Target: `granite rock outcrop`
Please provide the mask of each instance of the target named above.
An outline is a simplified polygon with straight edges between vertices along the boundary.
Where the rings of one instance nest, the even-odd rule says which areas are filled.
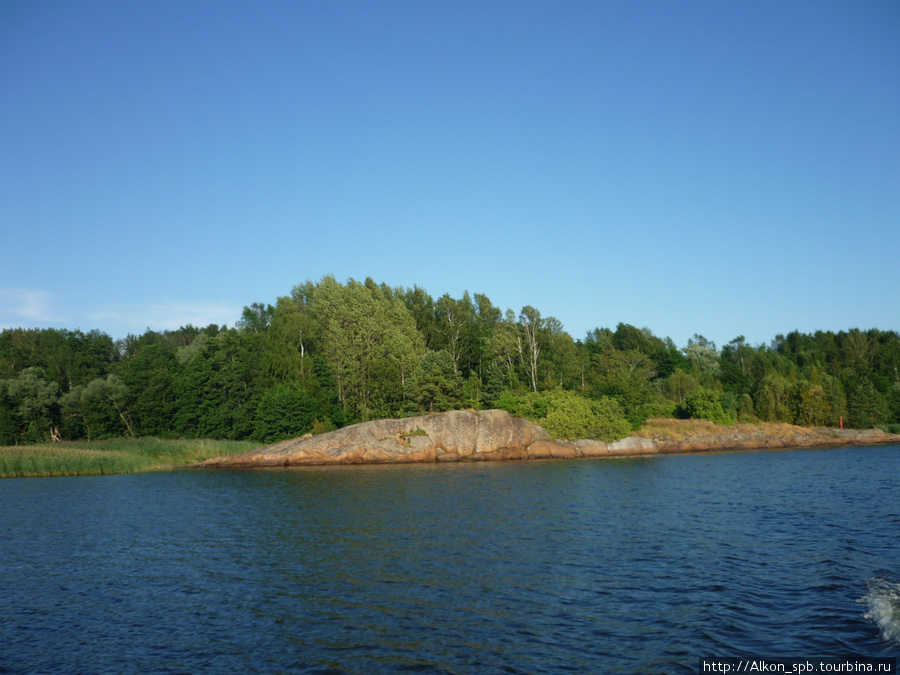
[[[527,459],[557,459],[636,456],[698,452],[891,443],[900,443],[900,435],[887,434],[880,430],[808,429],[797,427],[776,436],[754,427],[722,427],[722,431],[700,433],[676,439],[664,436],[645,438],[634,435],[611,443],[588,439],[573,441],[552,440],[542,427],[501,410],[469,411],[446,412],[409,418],[376,420],[350,426],[320,435],[287,440],[248,453],[205,461],[198,467],[284,467],[310,465],[343,464],[412,463]]]
[[[536,442],[549,441],[549,434],[539,426],[500,410],[481,411],[453,411],[409,418],[375,420],[350,426],[320,435],[284,441],[249,453],[204,462],[201,466],[285,466],[335,464],[433,462],[523,459],[528,458],[528,448]]]

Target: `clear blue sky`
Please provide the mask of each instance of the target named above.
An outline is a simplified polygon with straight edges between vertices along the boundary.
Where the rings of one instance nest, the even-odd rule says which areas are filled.
[[[629,322],[682,345],[697,332],[721,345],[742,334],[753,344],[767,343],[778,333],[872,327],[900,331],[900,4],[893,1],[616,2],[346,2],[45,2],[0,0],[0,327],[97,328],[115,337],[187,324],[235,323],[243,306],[289,294],[293,285],[328,274],[424,288],[434,296],[481,292],[503,309],[533,305],[579,340],[591,329]]]

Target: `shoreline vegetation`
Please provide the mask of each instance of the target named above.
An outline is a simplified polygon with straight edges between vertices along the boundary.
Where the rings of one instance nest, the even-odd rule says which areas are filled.
[[[859,430],[822,427],[806,427],[782,423],[740,423],[728,426],[722,426],[703,420],[650,419],[634,436],[651,440],[659,444],[662,454],[727,450],[794,449],[829,446],[875,445],[900,443],[900,433],[892,433],[879,428]]]
[[[252,303],[232,326],[187,326],[115,340],[102,332],[46,328],[0,329],[0,448],[20,448],[3,452],[9,475],[68,472],[72,462],[79,472],[139,471],[186,465],[204,460],[191,444],[211,439],[245,442],[253,449],[311,434],[317,436],[365,423],[466,410],[500,410],[543,427],[551,439],[586,439],[610,444],[642,430],[650,419],[704,420],[725,427],[740,424],[784,424],[810,428],[882,429],[890,434],[900,432],[900,332],[877,329],[778,334],[770,343],[751,345],[740,335],[721,347],[697,333],[682,346],[629,323],[595,328],[580,338],[568,334],[559,320],[529,305],[504,311],[483,294],[433,297],[420,287],[407,288],[328,277],[298,285],[274,304]],[[422,439],[411,436],[404,441],[420,448]],[[153,445],[142,439],[164,439]]]
[[[785,424],[755,424],[721,425],[693,420],[650,419],[639,432],[603,439],[596,435],[563,435],[555,433],[532,420],[497,409],[477,411],[469,409],[396,419],[385,419],[354,425],[322,435],[294,438],[243,454],[207,460],[196,468],[276,468],[327,465],[420,463],[625,457],[744,450],[802,448],[900,443],[900,434],[891,434],[879,429],[859,430],[797,427]]]
[[[556,440],[542,444],[523,459],[562,459],[584,457],[631,457],[652,454],[683,454],[703,452],[775,449],[796,449],[831,446],[871,445],[900,443],[900,434],[891,434],[879,429],[859,430],[802,427],[786,424],[766,423],[723,426],[702,420],[649,419],[640,430],[616,442],[601,444],[596,442]],[[0,478],[99,475],[152,472],[204,466],[221,466],[224,460],[247,453],[258,455],[265,450],[258,442],[199,439],[120,438],[92,442],[78,441],[22,446],[0,447]],[[425,432],[418,428],[412,436],[425,436]],[[590,443],[594,451],[583,452],[586,443]],[[357,463],[391,463],[362,461]],[[253,466],[248,463],[232,466]]]
[[[259,447],[259,443],[248,441],[228,441],[204,439],[117,438],[98,441],[64,441],[56,443],[0,447],[0,478],[75,476],[138,473],[169,470],[186,467],[209,459],[247,452]]]

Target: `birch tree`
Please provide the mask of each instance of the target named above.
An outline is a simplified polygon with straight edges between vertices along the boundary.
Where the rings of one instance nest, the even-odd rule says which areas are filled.
[[[532,391],[537,391],[537,381],[538,363],[542,344],[542,331],[544,324],[539,311],[531,306],[525,306],[521,311],[519,317],[523,332],[524,342],[524,356],[528,373],[530,377]]]

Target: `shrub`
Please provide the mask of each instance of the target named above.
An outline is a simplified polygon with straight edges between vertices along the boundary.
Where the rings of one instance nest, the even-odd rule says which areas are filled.
[[[612,441],[627,436],[631,430],[631,424],[625,419],[618,403],[612,398],[591,399],[567,390],[558,389],[547,392],[518,394],[507,391],[499,396],[497,407],[513,414],[533,421],[542,426],[553,439],[579,439],[590,438],[607,441]]]
[[[655,418],[670,418],[674,416],[676,407],[673,402],[666,400],[656,400],[639,406],[628,413],[627,418],[633,430],[638,430],[648,419]]]
[[[536,421],[546,416],[548,409],[548,402],[544,394],[532,392],[524,393],[517,393],[509,391],[504,391],[500,396],[496,405],[497,408],[509,412],[514,415]]]
[[[579,439],[584,438],[593,438],[606,441],[610,441],[627,436],[632,427],[624,418],[617,402],[607,397],[599,400],[588,399],[570,391],[556,390],[542,394],[548,408],[545,416],[537,420],[553,438]]]
[[[724,425],[734,424],[735,420],[734,414],[725,413],[718,395],[715,391],[703,388],[691,391],[687,394],[682,405],[683,412],[687,417],[705,420]]]
[[[330,418],[326,416],[320,421],[317,417],[313,423],[311,433],[314,435],[318,435],[332,431],[337,428]]]
[[[573,439],[590,437],[598,422],[596,414],[589,400],[574,393],[562,390],[545,394],[548,402],[546,417],[540,418],[539,422],[553,438],[564,438]]]
[[[592,407],[596,416],[596,423],[592,432],[588,437],[608,442],[620,439],[628,436],[631,430],[631,425],[623,416],[619,404],[613,399],[605,397],[599,400],[592,401]]]

